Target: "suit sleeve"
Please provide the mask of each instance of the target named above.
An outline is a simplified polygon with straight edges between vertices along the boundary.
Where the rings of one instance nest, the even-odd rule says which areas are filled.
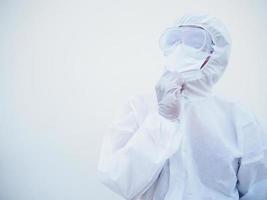
[[[256,117],[252,114],[250,118],[248,118],[252,120],[247,120],[246,123],[241,124],[240,130],[241,134],[243,155],[240,160],[240,164],[237,176],[238,180],[237,185],[240,197],[240,200],[263,200],[267,199],[267,150],[266,133],[263,129]]]
[[[111,123],[108,130],[104,135],[102,147],[100,153],[100,158],[98,164],[98,174],[101,180],[101,182],[115,192],[127,199],[135,199],[142,194],[155,182],[161,171],[166,161],[171,155],[177,151],[181,139],[181,135],[178,124],[167,120],[159,115],[157,111],[148,112],[142,123],[137,122],[141,120],[136,120],[136,109],[135,109],[130,97],[122,108],[119,117],[115,118]]]

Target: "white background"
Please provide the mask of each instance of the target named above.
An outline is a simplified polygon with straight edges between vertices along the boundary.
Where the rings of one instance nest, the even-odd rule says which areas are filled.
[[[267,58],[266,54],[267,40],[267,2],[263,0],[235,0],[212,1],[186,0],[182,1],[166,0],[159,1],[153,0],[111,0],[99,1],[81,0],[63,1],[58,0],[12,1],[0,0],[0,200],[117,200],[121,198],[103,186],[96,176],[96,169],[102,137],[109,123],[123,101],[130,95],[138,94],[153,90],[162,70],[160,50],[158,46],[158,38],[164,29],[185,13],[195,11],[204,11],[221,19],[230,30],[233,42],[231,60],[225,73],[214,89],[216,93],[241,102],[256,114],[265,127],[267,123],[267,103],[266,76]]]

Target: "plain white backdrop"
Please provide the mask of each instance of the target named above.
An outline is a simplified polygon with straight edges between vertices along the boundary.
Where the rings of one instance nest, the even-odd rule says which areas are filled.
[[[163,30],[185,13],[196,11],[206,12],[219,18],[226,24],[230,31],[233,43],[230,62],[224,75],[213,90],[218,94],[241,102],[257,115],[265,128],[267,123],[267,92],[266,88],[267,60],[266,52],[267,42],[267,0],[226,0],[220,1],[200,0],[166,0],[162,1],[152,0],[104,0],[100,1],[84,0],[56,0],[10,1],[0,0],[0,195],[0,200],[120,200],[121,198],[102,185],[95,174],[102,138],[110,121],[125,99],[131,95],[152,91],[162,71],[161,56],[158,39]]]

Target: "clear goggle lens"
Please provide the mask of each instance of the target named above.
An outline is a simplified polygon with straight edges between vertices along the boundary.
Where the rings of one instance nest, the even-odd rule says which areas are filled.
[[[174,48],[179,44],[183,43],[183,44],[194,48],[200,50],[204,50],[212,51],[212,41],[210,36],[206,30],[200,27],[184,26],[180,26],[182,27],[176,27],[168,28],[164,31],[160,37],[159,42],[160,48],[164,51],[170,51]]]

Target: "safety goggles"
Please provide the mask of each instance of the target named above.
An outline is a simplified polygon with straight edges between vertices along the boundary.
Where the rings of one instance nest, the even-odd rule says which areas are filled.
[[[171,51],[174,47],[175,49],[176,45],[183,44],[194,48],[198,50],[207,51],[212,52],[213,51],[212,47],[213,43],[211,38],[209,34],[206,30],[201,27],[190,25],[187,25],[183,26],[167,28],[160,37],[159,41],[159,45],[161,49],[165,52]]]

